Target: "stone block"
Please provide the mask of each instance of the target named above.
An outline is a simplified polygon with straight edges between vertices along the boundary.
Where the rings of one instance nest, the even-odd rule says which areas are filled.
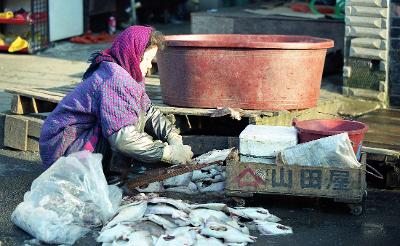
[[[380,39],[376,38],[355,38],[351,40],[351,47],[369,48],[376,49],[386,50],[387,48],[387,41],[385,40]]]
[[[385,60],[387,59],[386,50],[371,49],[365,48],[351,47],[350,50],[350,57],[354,57],[366,59],[377,60]]]
[[[374,28],[387,28],[387,19],[383,18],[370,17],[354,16],[347,16],[346,15],[345,20],[346,25],[351,26],[367,27]]]
[[[376,7],[387,7],[388,5],[388,0],[347,0],[346,3],[347,6],[359,6]]]
[[[345,29],[345,35],[348,36],[352,37],[369,38],[374,38],[387,39],[388,33],[387,29],[370,28],[364,27],[346,26]]]
[[[373,7],[353,6],[346,6],[345,9],[346,16],[355,16],[374,17],[380,17],[387,18],[388,16],[388,8]]]

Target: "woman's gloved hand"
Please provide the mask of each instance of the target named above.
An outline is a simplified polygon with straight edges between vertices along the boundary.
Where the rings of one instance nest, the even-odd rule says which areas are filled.
[[[190,146],[186,145],[178,144],[176,145],[166,145],[163,152],[162,161],[173,164],[180,164],[180,165],[184,164],[188,164],[192,163],[191,158],[193,157],[193,153]]]
[[[171,145],[183,145],[183,143],[182,136],[175,132],[172,132],[168,135],[167,140],[168,144]]]

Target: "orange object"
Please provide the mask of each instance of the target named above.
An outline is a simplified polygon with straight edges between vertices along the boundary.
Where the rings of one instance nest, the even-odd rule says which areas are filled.
[[[76,43],[87,44],[102,43],[107,42],[111,42],[115,39],[115,35],[111,35],[105,32],[103,32],[99,34],[93,34],[89,32],[81,36],[71,38],[70,41]]]

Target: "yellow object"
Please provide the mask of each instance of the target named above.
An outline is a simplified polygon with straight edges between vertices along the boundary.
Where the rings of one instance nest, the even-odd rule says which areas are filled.
[[[9,11],[5,11],[7,12],[0,12],[0,18],[2,18],[9,19],[14,17],[14,16],[13,12]]]
[[[11,44],[8,50],[8,52],[14,52],[22,50],[28,47],[28,42],[19,36],[11,43]]]
[[[4,40],[1,38],[0,39],[0,46],[4,46],[5,44]]]

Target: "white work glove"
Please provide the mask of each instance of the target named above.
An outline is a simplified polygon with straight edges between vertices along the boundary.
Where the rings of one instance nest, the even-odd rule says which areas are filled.
[[[193,152],[191,151],[191,147],[187,145],[166,145],[164,148],[163,155],[161,160],[168,163],[175,164],[180,164],[180,165],[184,164],[188,164],[192,163],[191,159],[193,156]]]
[[[168,144],[171,145],[183,145],[182,136],[175,132],[172,132],[168,135],[167,140]]]

